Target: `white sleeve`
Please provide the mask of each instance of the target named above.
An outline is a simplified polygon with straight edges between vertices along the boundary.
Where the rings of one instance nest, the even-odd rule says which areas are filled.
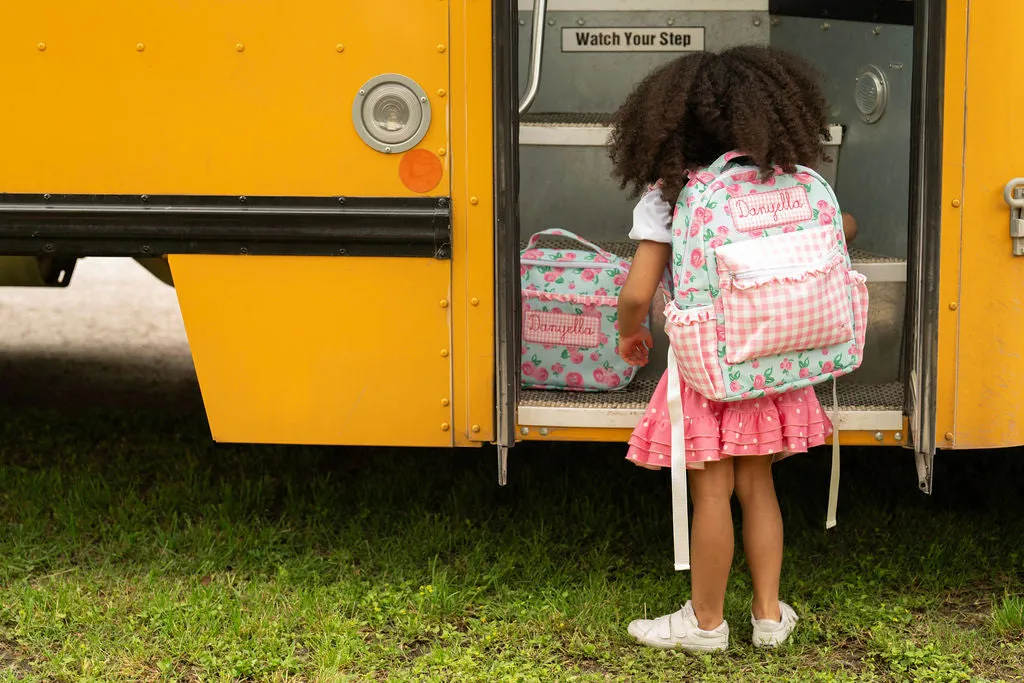
[[[643,195],[633,210],[633,226],[628,235],[631,240],[640,241],[651,241],[663,243],[670,243],[672,238],[672,221],[673,207],[663,197],[660,186],[654,186]]]

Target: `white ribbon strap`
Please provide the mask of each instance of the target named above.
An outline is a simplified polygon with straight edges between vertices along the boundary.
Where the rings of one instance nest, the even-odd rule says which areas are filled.
[[[832,445],[832,458],[826,524],[826,529],[834,528],[837,524],[837,513],[840,471],[840,450],[838,397],[835,377],[832,381],[832,398],[833,408],[831,418],[833,424]]]
[[[668,353],[668,371],[667,400],[671,425],[671,478],[674,555],[675,571],[684,571],[690,569],[688,527],[688,509],[684,421],[682,407],[682,397],[678,366],[672,349]]]

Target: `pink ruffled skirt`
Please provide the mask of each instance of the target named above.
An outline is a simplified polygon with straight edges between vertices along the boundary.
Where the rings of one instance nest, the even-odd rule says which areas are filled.
[[[774,454],[776,460],[822,445],[832,432],[832,424],[811,387],[759,399],[725,403],[708,400],[681,381],[685,436],[686,468],[702,469],[705,462],[717,461],[734,456]],[[671,462],[671,426],[667,401],[668,372],[662,377],[648,405],[646,413],[632,433],[626,458],[635,464],[648,467],[668,467]]]

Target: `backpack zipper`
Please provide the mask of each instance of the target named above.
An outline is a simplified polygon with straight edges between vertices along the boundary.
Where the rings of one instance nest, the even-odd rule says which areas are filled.
[[[535,260],[520,260],[521,265],[534,265],[563,268],[570,267],[578,267],[588,269],[615,269],[628,271],[628,267],[617,263],[604,263],[581,261],[557,261]]]
[[[820,259],[811,263],[794,266],[783,266],[742,271],[738,272],[730,272],[730,279],[734,281],[741,280],[757,279],[763,277],[775,275],[779,275],[800,274],[821,267],[827,266],[840,252],[839,247],[834,247]]]

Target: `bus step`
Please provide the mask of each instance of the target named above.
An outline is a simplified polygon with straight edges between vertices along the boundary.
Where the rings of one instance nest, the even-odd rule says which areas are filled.
[[[633,429],[643,416],[648,402],[660,378],[654,373],[642,369],[628,387],[622,391],[593,393],[528,390],[521,391],[518,412],[518,423],[522,427]],[[858,384],[854,374],[839,381],[837,388],[839,408],[836,422],[841,430],[854,431],[890,431],[903,429],[903,384],[898,382],[882,384]],[[827,412],[832,410],[831,383],[824,383],[816,387],[819,400]]]
[[[606,146],[613,115],[605,113],[538,113],[524,115],[520,122],[520,144],[528,146]],[[841,144],[843,132],[841,125],[834,125],[830,127],[830,139],[826,144],[833,147]]]

